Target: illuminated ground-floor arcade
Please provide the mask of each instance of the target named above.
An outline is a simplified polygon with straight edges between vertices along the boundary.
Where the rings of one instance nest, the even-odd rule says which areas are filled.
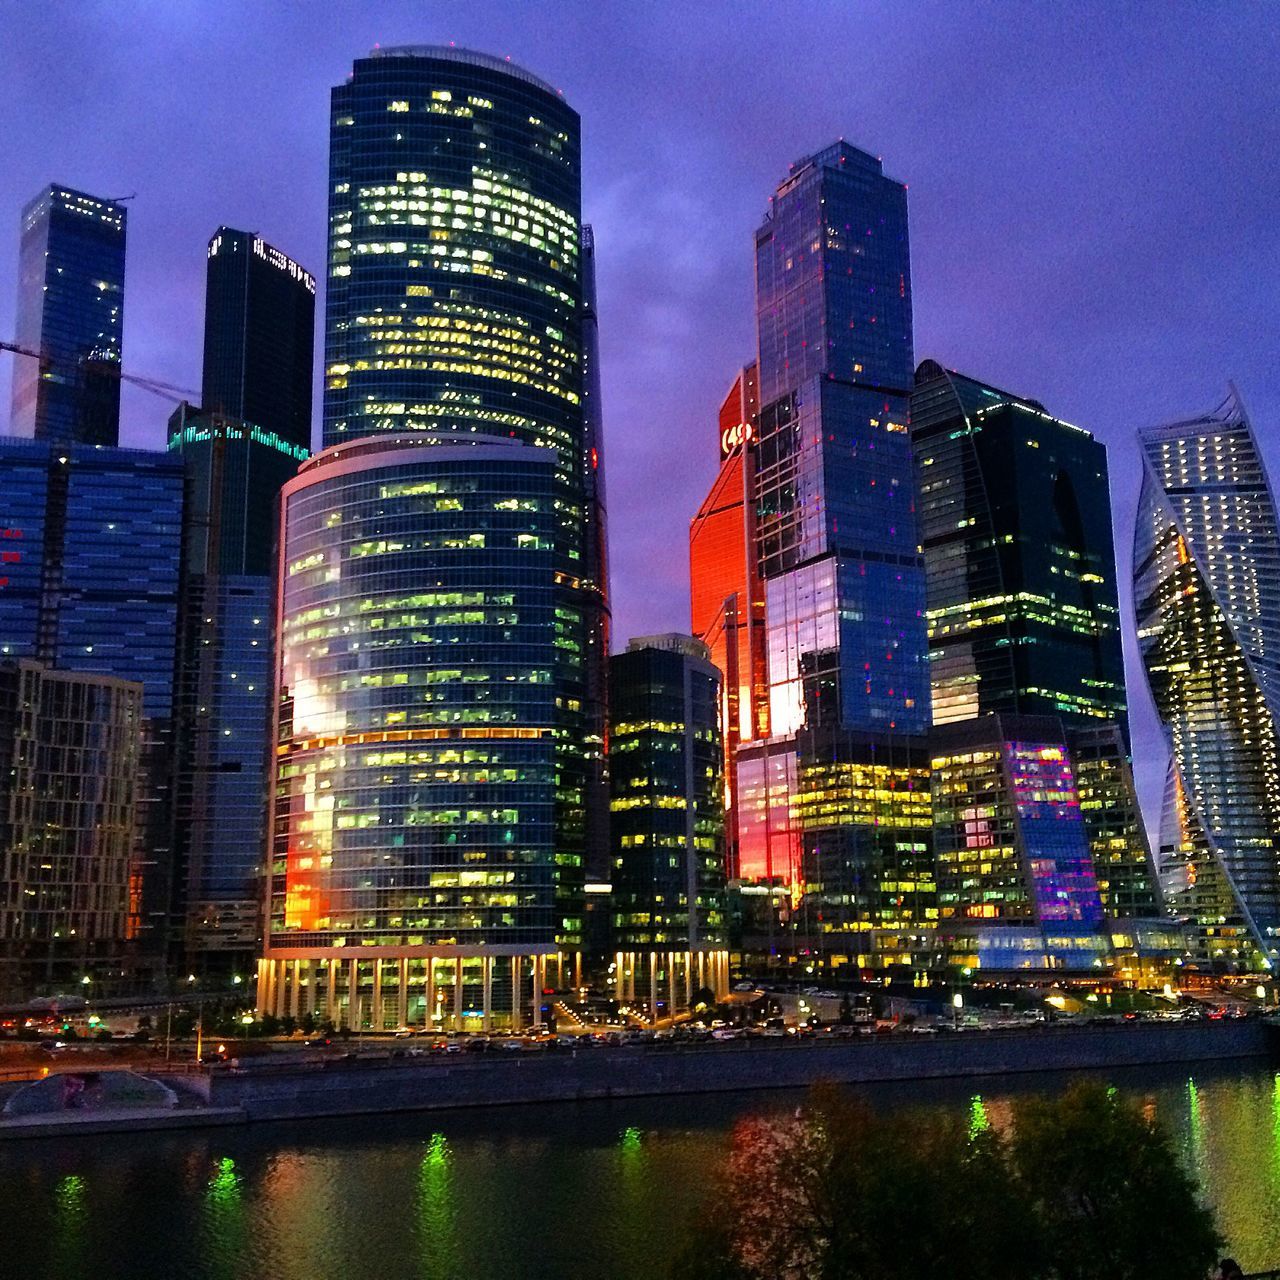
[[[696,948],[689,950],[667,950],[651,949],[620,951],[614,953],[608,974],[609,985],[614,999],[622,1010],[653,1021],[673,1016],[693,1008],[700,993],[708,993],[717,1001],[729,992],[729,953],[726,949]]]
[[[417,949],[391,948],[335,948],[313,951],[276,949],[258,962],[257,1009],[262,1016],[311,1018],[355,1031],[377,1031],[410,1028],[445,1031],[462,1030],[521,1029],[546,1025],[547,992],[582,983],[581,956],[549,949],[532,951],[496,946],[477,948],[443,946]]]

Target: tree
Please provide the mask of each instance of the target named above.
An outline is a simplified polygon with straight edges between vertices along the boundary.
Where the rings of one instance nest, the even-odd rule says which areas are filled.
[[[941,1112],[879,1114],[831,1089],[818,1089],[794,1117],[750,1118],[736,1126],[721,1180],[704,1220],[717,1225],[700,1235],[678,1259],[673,1274],[683,1280],[876,1280],[885,1274],[946,1276],[951,1280],[1032,1280],[1038,1276],[1035,1224],[1006,1159],[1002,1140],[991,1130],[972,1135],[962,1118]]]
[[[1015,1106],[1011,1152],[1015,1169],[1037,1213],[1055,1280],[1149,1280],[1201,1280],[1216,1257],[1221,1241],[1210,1212],[1197,1201],[1194,1182],[1181,1166],[1167,1132],[1132,1101],[1098,1083],[1079,1082],[1056,1099],[1025,1098]]]
[[[1203,1280],[1221,1242],[1164,1130],[1129,1101],[1098,1084],[1077,1084],[1057,1099],[1020,1101],[1005,1132],[971,1117],[943,1110],[881,1112],[832,1088],[817,1088],[796,1113],[747,1117],[736,1126],[716,1185],[671,1273],[678,1280],[875,1280],[887,1274],[976,1280]]]

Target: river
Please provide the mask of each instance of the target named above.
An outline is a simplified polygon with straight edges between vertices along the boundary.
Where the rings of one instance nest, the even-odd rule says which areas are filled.
[[[513,1280],[647,1280],[661,1275],[708,1182],[735,1116],[787,1102],[775,1093],[756,1093],[270,1124],[240,1128],[4,1143],[0,1149],[0,1274],[61,1280],[177,1280]],[[1114,1083],[1153,1104],[1218,1214],[1219,1225],[1246,1271],[1280,1266],[1280,1072],[1253,1063],[1111,1072]],[[1066,1080],[1046,1075],[986,1081],[862,1087],[875,1106],[922,1105],[985,1111],[993,1119],[1016,1094],[1058,1090]]]

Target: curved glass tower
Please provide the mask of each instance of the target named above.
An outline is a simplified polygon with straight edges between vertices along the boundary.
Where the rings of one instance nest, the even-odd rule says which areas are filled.
[[[604,861],[604,823],[588,823],[586,808],[607,805],[602,783],[604,650],[607,628],[604,569],[599,402],[589,380],[595,330],[581,217],[580,121],[556,89],[508,61],[461,48],[413,46],[373,50],[332,93],[323,443],[327,446],[383,433],[494,434],[553,451],[555,488],[552,554],[559,592],[555,617],[557,865],[561,891],[558,935],[567,948],[581,943],[584,862],[590,829]]]
[[[525,980],[541,985],[559,933],[554,795],[556,690],[555,455],[499,437],[384,436],[332,447],[306,463],[282,493],[275,776],[271,805],[273,840],[268,932],[259,981],[260,1008],[281,1016],[310,1014],[352,1027],[479,1025],[539,1015]]]
[[[1264,967],[1275,963],[1280,925],[1280,631],[1280,523],[1254,434],[1235,388],[1213,413],[1139,433],[1144,467],[1134,546],[1136,620],[1145,671],[1172,752],[1161,827],[1160,872],[1170,906],[1196,923],[1202,958],[1218,967]]]
[[[329,259],[324,406],[324,445],[383,431],[434,429],[499,432],[575,454],[582,436],[582,293],[579,117],[551,86],[508,62],[468,50],[416,46],[374,50],[332,94]]]

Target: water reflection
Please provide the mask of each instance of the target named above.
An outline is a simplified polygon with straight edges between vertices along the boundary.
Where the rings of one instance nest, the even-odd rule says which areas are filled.
[[[198,1245],[207,1265],[204,1273],[213,1280],[231,1280],[239,1272],[239,1261],[245,1252],[246,1245],[244,1221],[245,1216],[241,1182],[233,1157],[225,1156],[216,1161],[205,1188],[203,1223]]]
[[[969,1120],[969,1135],[971,1139],[975,1138],[984,1131],[990,1128],[991,1122],[981,1095],[974,1095],[970,1101]]]
[[[451,1172],[451,1154],[448,1141],[443,1133],[435,1132],[428,1139],[420,1164],[418,1179],[418,1211],[419,1253],[422,1263],[420,1274],[425,1280],[445,1280],[454,1274],[458,1245],[456,1237],[456,1210]]]
[[[53,1196],[53,1232],[52,1243],[55,1262],[61,1272],[70,1275],[83,1269],[86,1261],[88,1222],[85,1178],[69,1173],[57,1182]]]
[[[339,1274],[346,1280],[498,1280],[502,1277],[639,1280],[660,1276],[713,1178],[729,1126],[743,1112],[794,1105],[795,1096],[755,1094],[432,1115],[375,1117],[191,1134],[118,1135],[87,1143],[46,1142],[0,1146],[0,1203],[24,1207],[6,1218],[6,1273],[53,1280],[118,1280],[152,1274],[203,1280],[250,1276],[292,1280]],[[1171,1127],[1177,1151],[1200,1181],[1232,1250],[1248,1271],[1280,1266],[1280,1075],[1268,1067],[1117,1073],[1115,1082]],[[864,1090],[875,1108],[929,1105],[951,1110],[975,1133],[1008,1127],[1013,1100],[1030,1092],[1057,1093],[1066,1080],[1042,1077],[972,1085],[920,1082]]]

